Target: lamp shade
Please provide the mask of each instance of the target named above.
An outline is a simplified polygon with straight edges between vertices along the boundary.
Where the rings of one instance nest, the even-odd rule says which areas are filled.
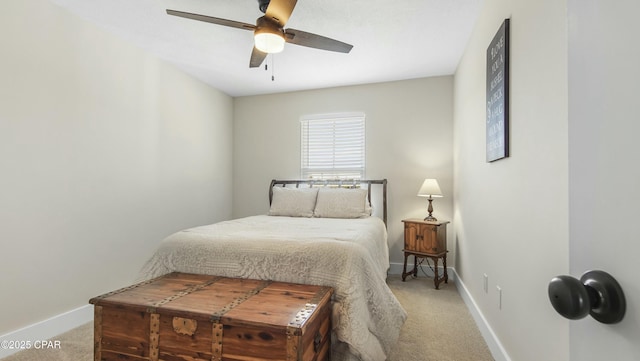
[[[279,31],[269,28],[260,28],[254,32],[255,47],[259,50],[265,53],[276,53],[281,52],[284,48],[285,40],[283,36]]]
[[[441,197],[443,196],[441,192],[440,188],[436,179],[425,179],[425,180],[422,185],[418,192],[417,196],[426,197]]]

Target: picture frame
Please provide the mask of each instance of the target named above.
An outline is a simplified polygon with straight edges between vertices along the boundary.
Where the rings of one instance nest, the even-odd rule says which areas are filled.
[[[509,156],[509,45],[510,41],[509,36],[509,30],[510,20],[506,18],[495,35],[487,49],[486,58],[486,150],[486,162],[492,162]]]

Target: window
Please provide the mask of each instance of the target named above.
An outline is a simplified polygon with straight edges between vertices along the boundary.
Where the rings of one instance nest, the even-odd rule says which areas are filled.
[[[331,114],[316,116],[306,116],[301,119],[301,179],[364,179],[365,167],[365,115],[361,113],[354,113],[350,114]]]

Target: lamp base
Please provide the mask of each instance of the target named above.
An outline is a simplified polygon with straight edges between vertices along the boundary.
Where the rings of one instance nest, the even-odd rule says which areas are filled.
[[[429,221],[436,222],[437,220],[436,218],[432,216],[433,209],[432,204],[432,200],[431,195],[428,199],[428,215],[425,219],[424,217],[424,221]]]

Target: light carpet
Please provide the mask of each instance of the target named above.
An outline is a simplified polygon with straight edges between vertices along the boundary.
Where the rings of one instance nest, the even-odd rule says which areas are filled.
[[[388,278],[389,286],[408,313],[408,318],[401,331],[400,338],[388,361],[494,361],[489,350],[470,314],[459,294],[454,283],[440,284],[440,290],[434,290],[432,279],[424,277],[410,278],[404,283],[398,275],[393,275]],[[2,361],[93,361],[93,323],[91,322],[51,339],[60,341],[62,348],[51,350],[26,350],[2,359]]]

